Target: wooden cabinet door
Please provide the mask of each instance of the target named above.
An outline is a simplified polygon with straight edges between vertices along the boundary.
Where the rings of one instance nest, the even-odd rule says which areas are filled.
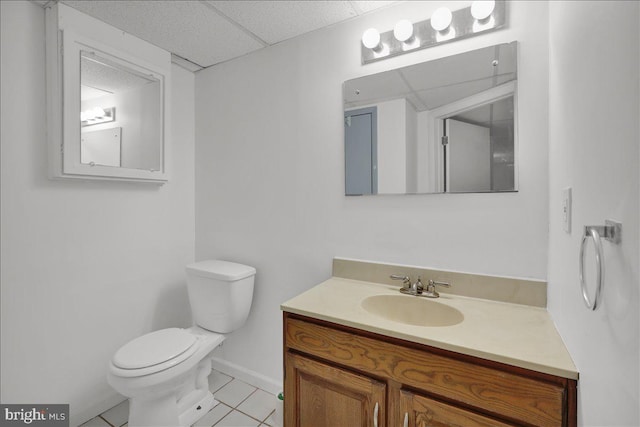
[[[285,427],[385,427],[386,407],[386,385],[380,381],[292,353],[286,353],[285,404]]]
[[[440,402],[402,389],[400,401],[400,417],[403,427],[514,427],[516,424],[510,424],[454,406]]]

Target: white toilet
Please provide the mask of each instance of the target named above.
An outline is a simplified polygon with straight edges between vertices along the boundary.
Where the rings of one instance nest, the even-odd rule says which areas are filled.
[[[208,412],[217,403],[208,388],[208,377],[211,371],[211,353],[224,339],[226,334],[241,327],[247,319],[252,302],[255,268],[240,264],[218,260],[207,260],[186,266],[188,293],[195,326],[188,329],[170,328],[156,331],[132,340],[117,351],[109,364],[108,381],[113,388],[130,400],[129,426],[190,426]]]

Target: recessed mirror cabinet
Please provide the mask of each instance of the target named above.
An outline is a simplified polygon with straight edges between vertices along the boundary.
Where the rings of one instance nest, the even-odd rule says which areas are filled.
[[[163,183],[168,179],[168,150],[169,96],[171,57],[169,53],[69,7],[58,3],[47,9],[47,57],[48,125],[50,156],[50,176],[54,178],[103,179]]]
[[[494,192],[517,191],[517,42],[511,42],[480,49],[346,81],[343,86],[345,138],[345,195]]]

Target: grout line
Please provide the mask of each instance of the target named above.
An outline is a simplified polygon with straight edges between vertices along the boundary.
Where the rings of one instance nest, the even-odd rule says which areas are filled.
[[[116,426],[115,426],[108,421],[103,417],[102,418],[102,414],[101,414],[97,416],[99,417],[97,418],[99,418],[106,422],[109,426],[114,427],[118,427]],[[109,411],[111,409],[110,407]],[[109,410],[105,411],[106,412]],[[104,412],[103,413],[104,415]]]
[[[234,409],[232,410],[240,413],[262,424],[263,421],[259,419],[258,419],[253,416],[242,411],[238,409]],[[271,414],[270,412],[269,416]],[[268,419],[268,416],[267,417]]]
[[[238,408],[240,405],[250,398],[253,394],[257,392],[258,388],[255,387],[251,385],[251,387],[253,387],[256,389],[252,392],[244,399],[235,406],[234,409]],[[241,412],[240,410],[239,412]]]
[[[225,404],[221,402],[220,404],[226,406],[226,407],[232,409],[228,412],[222,417],[214,424],[210,427],[214,427],[217,425],[225,418],[231,413],[235,410],[234,409]]]
[[[263,419],[262,420],[255,417],[238,409],[234,408],[233,410],[238,412],[251,418],[252,419],[257,421],[261,424],[265,423],[268,418],[274,413],[275,413],[275,409],[268,413],[268,415]],[[250,396],[254,394],[259,390],[265,391],[256,387],[256,390],[247,397],[244,401],[239,404],[238,403],[238,407],[245,401],[249,399]]]
[[[255,390],[250,393],[247,397],[240,402],[234,407],[232,407],[232,411],[227,414],[219,421],[214,426],[216,425],[226,417],[232,412],[235,411],[240,413],[258,422],[259,423],[258,427],[264,423],[275,410],[271,411],[263,420],[261,420],[253,416],[238,409],[237,408],[241,405],[259,390],[265,391],[251,384],[245,383],[249,385],[255,389]],[[232,381],[236,379],[232,377]],[[224,404],[223,401],[219,403]],[[230,407],[229,404],[225,406]],[[237,380],[240,381],[242,380]]]
[[[275,413],[275,409],[269,413],[264,420],[261,421],[261,423],[265,423],[268,418],[273,414]]]

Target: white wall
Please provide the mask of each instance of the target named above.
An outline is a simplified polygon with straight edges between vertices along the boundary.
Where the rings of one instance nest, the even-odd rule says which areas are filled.
[[[578,408],[580,426],[640,426],[639,281],[639,151],[640,87],[639,49],[640,6],[638,2],[554,2],[550,5],[550,102],[549,106],[550,188],[549,309],[580,373]],[[602,305],[596,312],[589,311],[583,303],[578,280],[579,249],[584,226],[604,224],[605,218],[623,222],[622,244],[603,243],[606,265]],[[562,230],[561,192],[564,187],[573,187],[573,225],[570,235]],[[589,242],[587,264],[594,264],[593,245]],[[608,31],[594,31],[595,21]],[[593,293],[594,277],[590,273],[588,280]]]
[[[171,180],[163,186],[106,182],[51,181],[47,179],[47,147],[45,131],[45,79],[44,10],[32,2],[1,2],[1,27],[1,243],[1,394],[3,403],[71,403],[71,425],[76,425],[122,400],[108,385],[105,378],[107,362],[120,345],[133,338],[157,328],[191,324],[185,285],[184,266],[194,260],[194,78],[192,74],[173,66],[173,111]]]
[[[338,256],[426,266],[480,273],[546,279],[547,255],[548,197],[547,93],[548,59],[547,3],[541,2],[514,2],[509,4],[509,24],[506,29],[363,66],[360,62],[360,35],[368,27],[390,30],[400,18],[425,19],[442,3],[411,1],[294,39],[196,73],[196,259],[219,257],[253,265],[258,269],[252,312],[246,326],[229,337],[223,349],[225,359],[278,381],[281,377],[281,315],[278,304],[331,276],[331,257]],[[360,76],[499,43],[519,40],[520,189],[519,193],[400,196],[344,197],[344,178],[342,82]]]

